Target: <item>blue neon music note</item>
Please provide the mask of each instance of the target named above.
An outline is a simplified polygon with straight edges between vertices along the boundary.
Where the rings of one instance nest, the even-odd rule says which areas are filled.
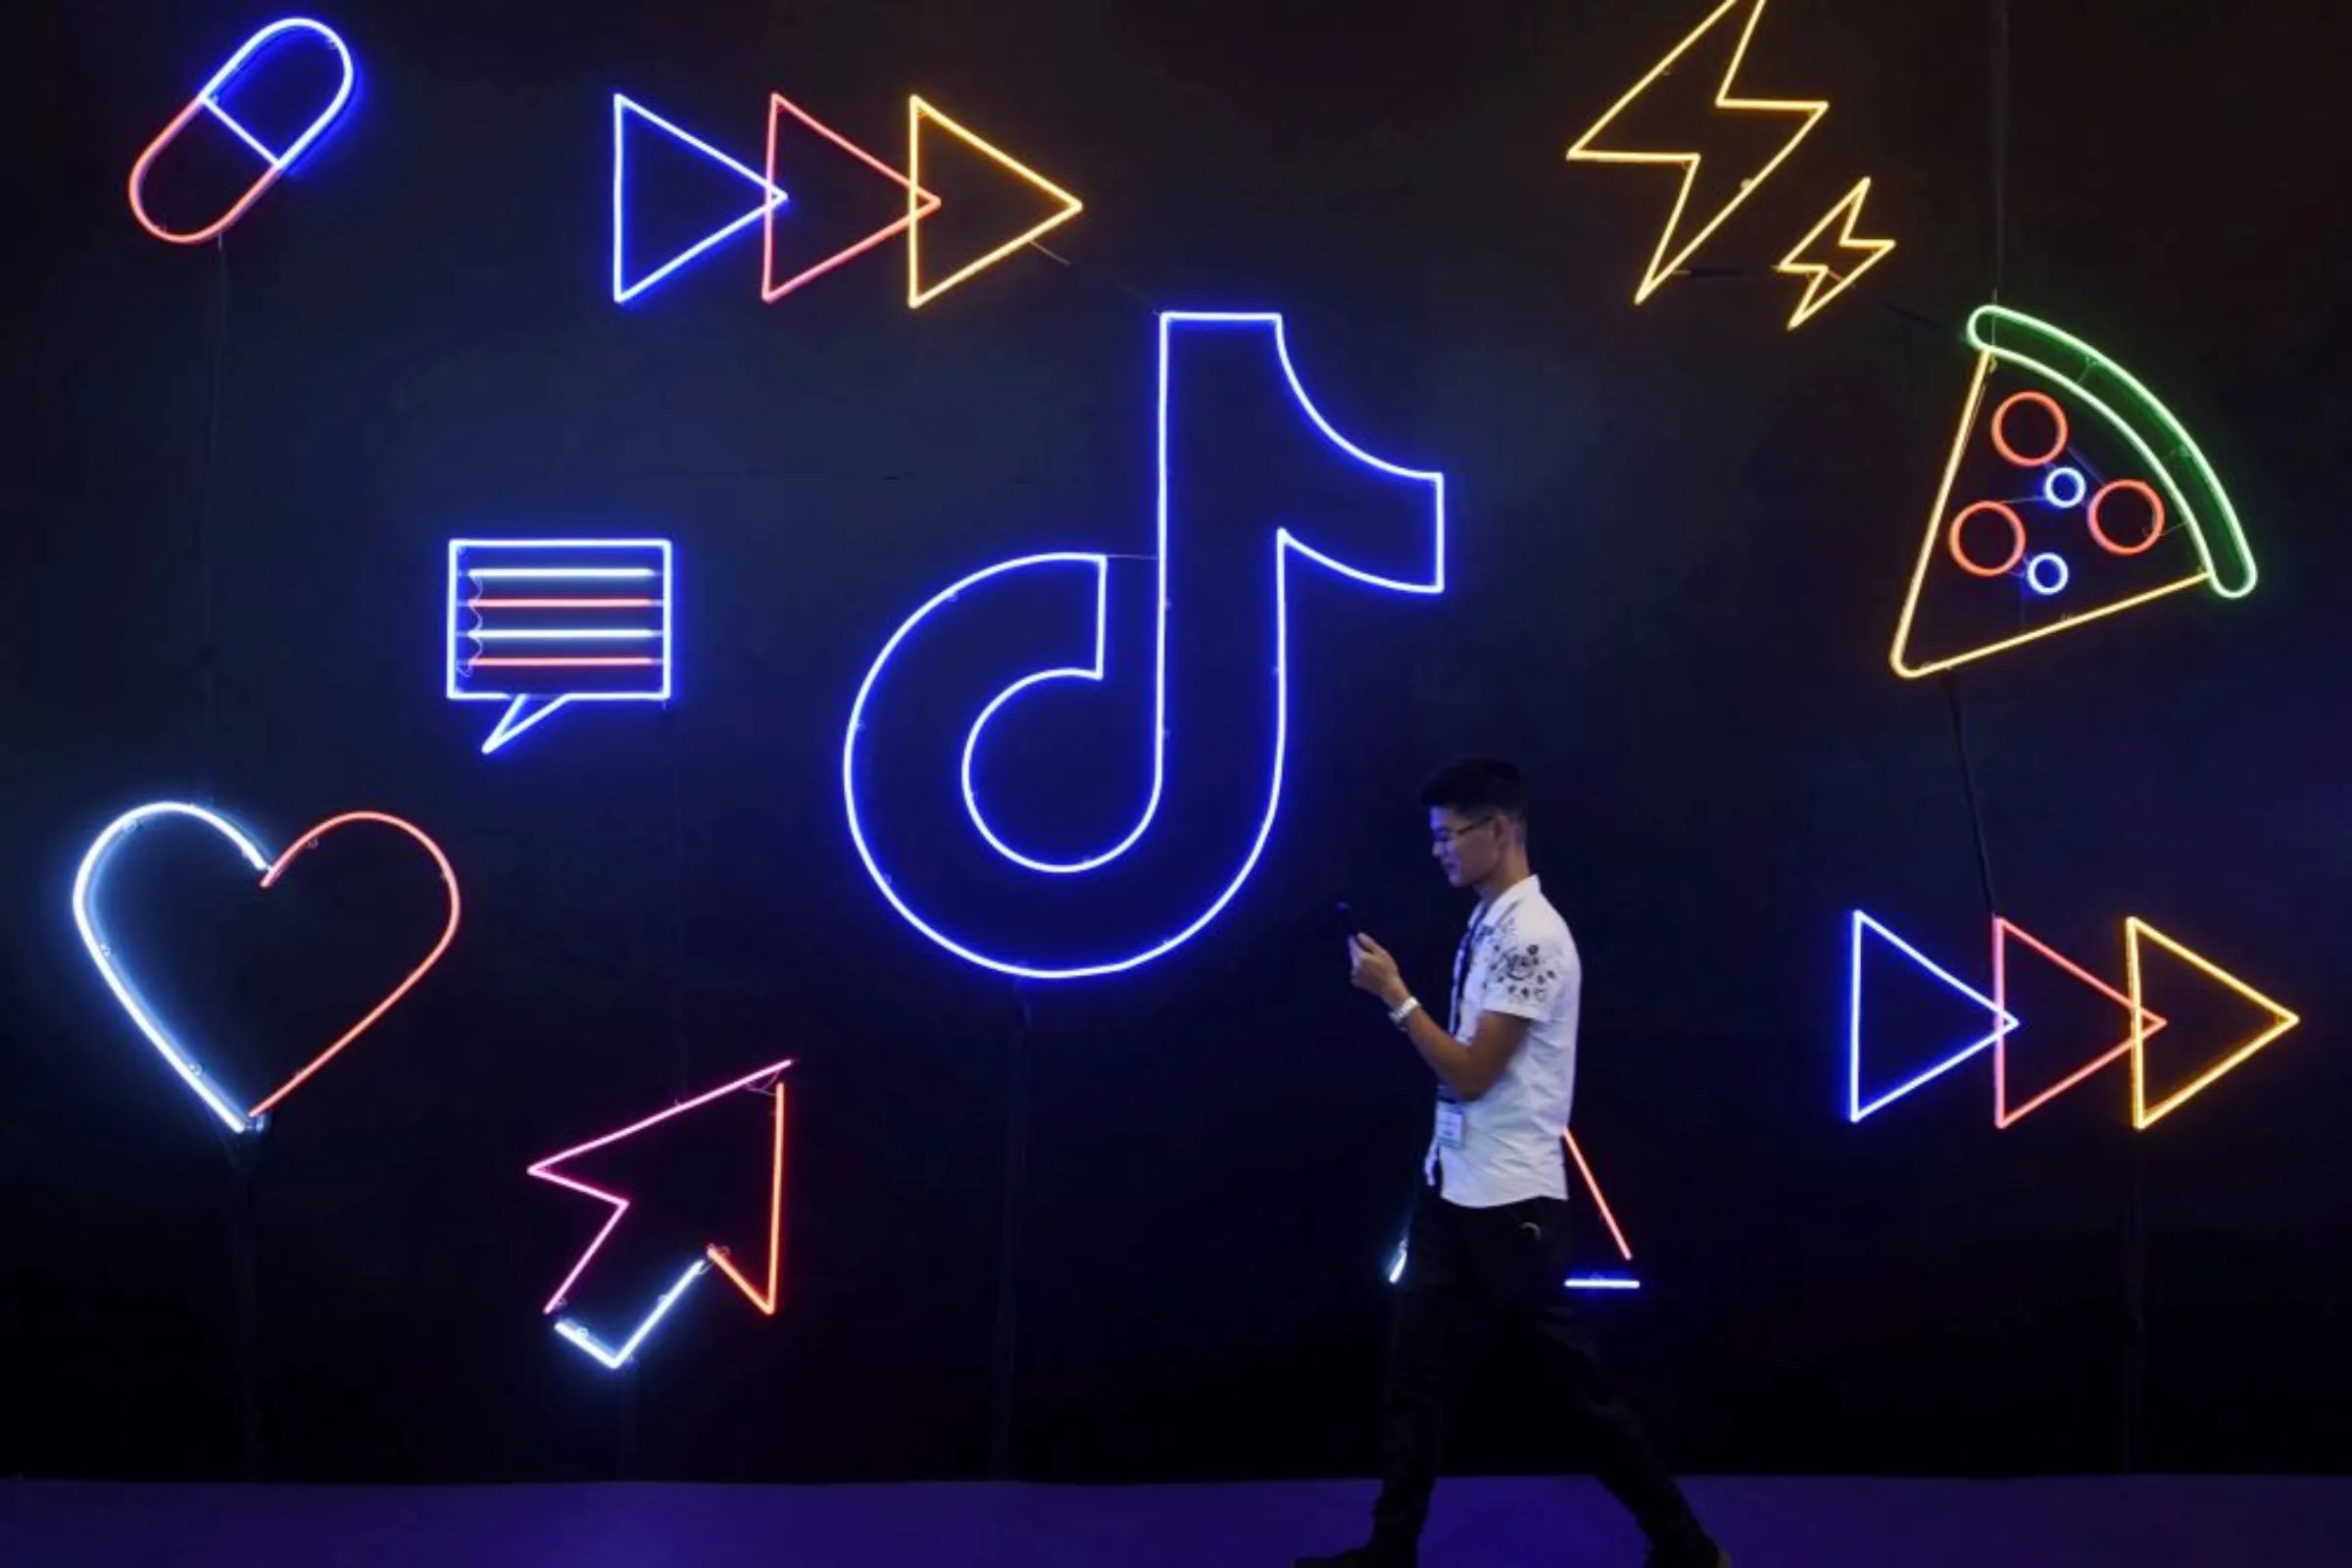
[[[1295,369],[1279,314],[1170,312],[1159,317],[1156,517],[1149,703],[1144,708],[1150,772],[1133,825],[1088,853],[1016,847],[1015,839],[1054,836],[1055,819],[1037,814],[1018,831],[986,803],[990,779],[1013,771],[1052,710],[1068,714],[1112,685],[1126,624],[1112,610],[1112,567],[1133,559],[1095,552],[1052,552],[1005,561],[960,578],[923,604],[888,638],[858,689],[845,739],[841,775],[852,839],[873,882],[909,925],[966,961],[1016,976],[1052,981],[1116,973],[1153,960],[1200,934],[1232,901],[1259,862],[1279,812],[1291,731],[1289,669],[1294,560],[1371,588],[1431,597],[1445,591],[1445,475],[1392,465],[1348,441],[1315,410]],[[1092,647],[1083,663],[1024,647],[1073,618],[1060,602],[1074,583],[1093,590]],[[1224,439],[1178,445],[1174,410],[1184,385],[1214,384]],[[1308,467],[1290,434],[1299,415],[1322,436]],[[1402,571],[1373,570],[1335,552],[1409,562]],[[969,907],[955,936],[937,910],[953,904]],[[1054,799],[1092,805],[1102,794],[1062,788]],[[944,798],[952,778],[961,780],[962,818]],[[1106,759],[1090,726],[1086,762]],[[959,714],[973,713],[959,740],[953,733]]]

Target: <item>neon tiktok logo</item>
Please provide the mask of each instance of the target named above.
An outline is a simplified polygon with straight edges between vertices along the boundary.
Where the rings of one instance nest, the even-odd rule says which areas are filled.
[[[1317,581],[1328,576],[1399,594],[1438,596],[1445,588],[1445,476],[1385,462],[1349,442],[1313,407],[1293,363],[1280,315],[1177,312],[1159,317],[1155,548],[1149,557],[1061,551],[1008,560],[956,580],[918,608],[889,637],[858,689],[844,744],[842,781],[851,833],[867,872],[898,913],[930,940],[969,962],[1015,976],[1054,981],[1116,973],[1152,961],[1201,933],[1236,897],[1264,854],[1280,808],[1291,741],[1292,621],[1337,612]],[[1359,645],[1346,660],[1373,690],[1396,690],[1405,662],[1379,645]],[[1129,827],[1086,820],[1102,802],[1141,797]],[[1346,675],[1340,661],[1315,661],[1317,684]],[[1091,618],[1074,606],[1091,589]]]

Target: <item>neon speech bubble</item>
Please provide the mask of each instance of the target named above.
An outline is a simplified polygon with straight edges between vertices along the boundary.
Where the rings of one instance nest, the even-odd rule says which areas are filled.
[[[304,831],[273,861],[240,828],[213,810],[184,803],[163,802],[141,806],[117,818],[94,840],[79,865],[73,888],[72,908],[78,932],[102,978],[135,1025],[185,1085],[232,1134],[259,1133],[270,1112],[382,1018],[439,960],[454,939],[461,917],[461,896],[453,867],[436,842],[407,820],[375,811],[345,812]],[[434,859],[447,893],[447,922],[430,951],[388,995],[282,1084],[249,1107],[209,1072],[137,991],[121,962],[97,910],[97,891],[111,859],[138,829],[164,820],[193,820],[225,840],[250,869],[258,874],[263,892],[276,885],[294,858],[342,827],[365,822],[386,826],[413,838]]]
[[[495,753],[570,703],[666,702],[671,698],[672,547],[666,539],[453,539],[448,546],[445,655],[446,698],[455,703],[507,703],[507,710],[481,746],[484,756]]]
[[[224,233],[302,158],[347,107],[356,85],[356,72],[348,47],[334,31],[317,21],[292,17],[270,24],[253,34],[151,142],[137,159],[128,178],[127,195],[134,218],[152,235],[170,244],[197,244]],[[202,115],[211,117],[262,159],[265,170],[218,220],[196,230],[183,232],[167,228],[153,219],[145,207],[144,186],[153,166]],[[221,95],[241,78],[250,82],[261,64],[306,38],[330,50],[340,66],[340,82],[326,105],[284,149],[273,148],[230,113]]]

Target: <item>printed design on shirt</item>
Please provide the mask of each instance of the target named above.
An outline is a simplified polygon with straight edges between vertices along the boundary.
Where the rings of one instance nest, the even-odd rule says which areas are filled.
[[[1490,937],[1485,985],[1494,995],[1517,1005],[1548,1007],[1556,995],[1562,974],[1556,958],[1539,942],[1519,942],[1516,930],[1516,911],[1505,914]]]

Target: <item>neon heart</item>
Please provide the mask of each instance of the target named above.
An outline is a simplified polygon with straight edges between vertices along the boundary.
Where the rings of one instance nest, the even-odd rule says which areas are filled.
[[[77,928],[99,973],[137,1027],[187,1086],[231,1132],[259,1132],[270,1112],[372,1026],[437,963],[457,934],[462,903],[453,866],[437,844],[414,824],[378,811],[352,811],[326,819],[300,835],[273,860],[232,823],[209,809],[181,803],[164,802],[142,806],[117,818],[101,833],[84,856],[74,881],[72,904]],[[140,826],[161,817],[185,817],[204,824],[228,841],[259,877],[264,892],[275,885],[295,858],[343,826],[369,821],[408,834],[430,855],[438,867],[448,898],[447,922],[431,951],[387,996],[290,1078],[248,1110],[241,1110],[160,1020],[122,973],[92,910],[92,894],[99,875],[117,849]]]

